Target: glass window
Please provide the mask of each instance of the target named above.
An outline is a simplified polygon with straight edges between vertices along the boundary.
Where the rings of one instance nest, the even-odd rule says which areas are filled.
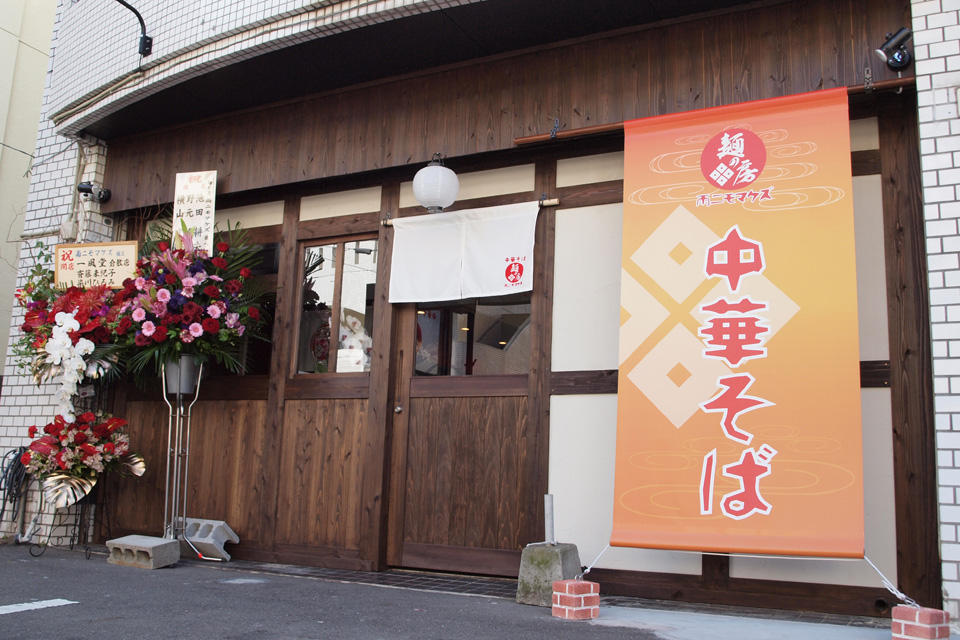
[[[529,369],[530,343],[530,292],[498,298],[486,298],[445,303],[417,304],[416,358],[415,375],[477,375],[526,374]]]
[[[303,254],[301,311],[297,361],[297,373],[364,372],[370,370],[373,326],[373,306],[377,264],[377,240],[372,238],[304,246]]]

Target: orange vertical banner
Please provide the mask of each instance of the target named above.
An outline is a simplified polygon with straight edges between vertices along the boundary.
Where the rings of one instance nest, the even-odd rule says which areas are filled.
[[[613,545],[718,552],[837,557],[863,557],[863,488],[856,276],[847,90],[837,89],[626,122],[619,386]]]

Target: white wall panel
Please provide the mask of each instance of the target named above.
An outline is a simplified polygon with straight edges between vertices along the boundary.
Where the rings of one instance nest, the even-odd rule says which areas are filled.
[[[620,269],[622,238],[622,203],[558,210],[556,214],[556,227],[553,323],[552,370],[559,371],[614,369],[618,367],[618,339],[620,319]]]
[[[381,203],[381,187],[376,187],[325,194],[309,197],[301,199],[300,220],[304,221],[325,218],[330,218],[345,215],[368,213],[380,211]]]
[[[550,410],[551,420],[550,431],[549,492],[554,496],[555,530],[558,541],[577,544],[582,566],[591,564],[609,543],[612,528],[617,399],[615,394],[606,395],[552,396]],[[700,575],[701,555],[696,553],[626,548],[610,548],[604,552],[596,566],[603,568]]]
[[[282,224],[283,220],[283,201],[272,202],[215,211],[215,221],[220,230],[225,230],[228,222],[233,227],[238,221],[243,229],[259,227],[270,226]]]

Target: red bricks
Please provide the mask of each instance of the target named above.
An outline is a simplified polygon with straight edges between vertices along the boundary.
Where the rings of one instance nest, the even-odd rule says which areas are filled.
[[[594,582],[579,580],[562,580],[553,582],[552,616],[569,620],[587,620],[597,618],[599,614],[599,584]]]
[[[892,628],[893,640],[927,640],[944,639],[950,637],[949,614],[941,610],[926,608],[920,608],[903,605],[899,605],[893,608],[892,619]]]

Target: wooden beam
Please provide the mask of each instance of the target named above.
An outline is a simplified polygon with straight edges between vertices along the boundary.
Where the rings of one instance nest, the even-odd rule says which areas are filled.
[[[900,589],[923,606],[942,608],[941,566],[939,560],[938,525],[937,464],[933,406],[932,362],[925,249],[923,205],[917,117],[914,97],[911,93],[900,97],[890,96],[880,103],[878,116],[881,154],[882,191],[887,277],[888,320],[890,340],[893,437],[897,554],[897,577]]]

